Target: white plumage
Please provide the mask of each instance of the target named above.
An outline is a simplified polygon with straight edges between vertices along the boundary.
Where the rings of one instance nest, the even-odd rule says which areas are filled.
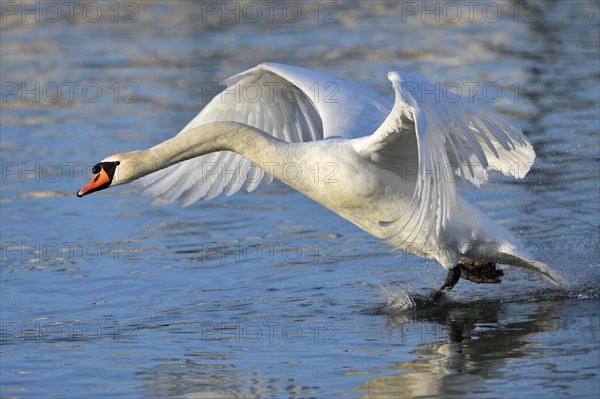
[[[252,192],[262,182],[270,183],[274,177],[295,188],[375,236],[386,240],[393,246],[437,260],[449,270],[459,262],[501,262],[533,269],[556,281],[551,270],[541,263],[531,260],[511,234],[461,197],[456,184],[461,181],[478,185],[486,181],[487,171],[494,170],[516,178],[523,178],[536,158],[533,148],[520,129],[495,112],[489,104],[473,98],[433,94],[438,86],[411,75],[391,71],[388,75],[395,93],[395,102],[370,89],[310,70],[266,62],[225,80],[220,93],[175,137],[150,149],[111,156],[103,162],[136,161],[136,173],[117,172],[110,185],[117,185],[137,179],[145,186],[144,194],[154,197],[156,203],[167,203],[179,198],[184,206],[201,199],[207,200],[222,194],[231,195],[243,188]],[[307,170],[316,163],[332,166],[336,179],[313,179]],[[291,179],[285,173],[286,163],[298,164],[305,173],[301,178]]]

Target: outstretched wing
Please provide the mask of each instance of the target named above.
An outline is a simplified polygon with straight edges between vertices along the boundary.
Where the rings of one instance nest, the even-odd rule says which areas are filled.
[[[221,121],[232,121],[244,123],[260,129],[280,139],[290,142],[303,142],[337,137],[350,138],[371,133],[379,126],[389,112],[391,104],[375,92],[334,78],[325,74],[301,68],[271,63],[265,63],[225,80],[221,85],[221,90],[210,102],[181,132],[203,124]],[[139,180],[146,188],[142,193],[156,198],[152,202],[156,204],[168,203],[179,198],[182,205],[186,206],[200,199],[211,199],[221,194],[232,195],[245,186],[247,191],[253,191],[262,182],[270,183],[273,179],[240,155],[229,151],[221,151],[188,160],[153,173]]]
[[[496,170],[506,175],[521,178],[525,176],[534,161],[535,154],[531,145],[520,129],[495,112],[489,104],[472,98],[461,98],[458,94],[446,91],[440,92],[440,86],[411,75],[392,72],[388,75],[395,90],[396,100],[392,111],[378,130],[360,144],[359,154],[399,174],[408,181],[415,179],[415,188],[409,209],[395,221],[381,221],[386,225],[392,225],[397,233],[387,239],[396,247],[420,237],[425,243],[431,234],[438,234],[448,220],[456,201],[456,181],[464,180],[477,185],[485,180],[487,171]]]

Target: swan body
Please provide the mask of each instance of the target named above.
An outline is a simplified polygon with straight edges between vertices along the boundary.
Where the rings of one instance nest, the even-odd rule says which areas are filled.
[[[314,71],[273,63],[265,63],[227,79],[222,86],[222,91],[176,136],[149,149],[112,155],[95,166],[95,178],[77,193],[79,197],[101,189],[138,180],[145,188],[144,193],[155,198],[154,203],[167,203],[179,198],[184,206],[201,199],[211,199],[221,194],[232,195],[242,188],[251,191],[275,178],[301,192],[374,236],[420,256],[435,259],[454,274],[449,289],[458,281],[457,265],[509,264],[534,270],[556,283],[558,279],[546,265],[531,259],[510,233],[462,197],[457,189],[458,183],[480,184],[486,181],[488,171],[493,170],[518,178],[523,178],[536,158],[532,146],[520,130],[494,111],[487,103],[469,98],[427,98],[433,84],[414,76],[395,72],[388,74],[395,93],[394,103],[375,91]]]

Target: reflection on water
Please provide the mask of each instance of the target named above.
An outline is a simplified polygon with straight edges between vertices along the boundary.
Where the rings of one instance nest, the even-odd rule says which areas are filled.
[[[390,331],[399,335],[418,334],[422,341],[412,353],[416,358],[408,361],[400,361],[379,368],[393,373],[385,376],[370,379],[358,389],[367,391],[364,397],[464,397],[465,393],[488,396],[490,391],[494,392],[493,396],[510,396],[518,392],[518,396],[534,395],[539,384],[558,389],[555,393],[567,395],[569,391],[562,378],[540,378],[539,371],[535,370],[535,364],[543,364],[545,369],[562,370],[568,358],[591,357],[595,355],[588,346],[565,350],[556,346],[558,341],[572,341],[567,337],[557,340],[561,333],[567,331],[571,334],[584,334],[590,341],[599,337],[598,310],[595,304],[585,303],[548,301],[543,303],[523,304],[507,304],[491,302],[454,306],[429,312],[420,317],[420,332],[413,321],[405,316],[391,316],[388,321]],[[518,373],[510,372],[511,367],[518,367],[519,363],[526,366],[528,385],[516,387],[502,387],[508,383],[521,384]],[[575,309],[582,310],[590,319],[572,318],[571,313]],[[582,387],[580,394],[593,396],[596,392],[593,385],[588,388]],[[594,374],[581,373],[576,383],[581,384],[583,380],[595,378]],[[547,360],[548,347],[557,357],[553,360]]]
[[[504,397],[597,397],[599,389],[598,339],[600,174],[598,100],[600,73],[598,36],[600,12],[596,1],[499,1],[476,4],[471,15],[463,2],[429,2],[426,7],[439,7],[438,21],[425,14],[422,2],[282,2],[273,20],[225,20],[205,7],[261,7],[261,2],[81,2],[80,7],[100,7],[104,18],[94,22],[79,12],[72,20],[48,21],[37,2],[3,2],[0,42],[2,83],[0,115],[1,136],[0,373],[1,397]],[[484,86],[488,82],[500,89],[494,105],[523,128],[539,154],[528,177],[519,182],[494,177],[494,184],[466,195],[517,235],[534,256],[560,270],[571,285],[558,291],[524,271],[506,268],[503,284],[481,286],[462,281],[439,307],[420,308],[417,300],[441,283],[445,273],[438,265],[406,254],[390,255],[386,246],[277,182],[251,195],[243,194],[186,207],[150,207],[134,186],[111,190],[80,201],[74,195],[94,163],[108,154],[148,147],[173,135],[197,113],[214,83],[265,60],[299,65],[362,81],[392,96],[386,72],[396,69],[419,73],[435,81]],[[281,8],[303,7],[299,21],[281,16]],[[102,94],[96,99],[82,87],[101,88]],[[457,5],[463,14],[456,22],[450,13]],[[502,17],[481,13],[501,7]],[[55,87],[62,88],[62,97],[53,102]],[[30,14],[18,14],[24,3]],[[42,14],[35,20],[37,3]]]

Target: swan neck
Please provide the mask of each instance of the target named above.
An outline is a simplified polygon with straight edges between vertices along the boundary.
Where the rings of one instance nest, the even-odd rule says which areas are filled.
[[[232,122],[216,122],[191,128],[164,142],[159,144],[151,149],[151,153],[157,158],[162,160],[159,164],[159,169],[193,158],[218,151],[232,151],[244,155],[252,161],[262,148],[272,146],[276,142],[274,138],[259,130],[244,124]]]
[[[123,167],[122,172],[122,177],[113,183],[114,185],[127,183],[154,172],[189,159],[219,151],[231,151],[241,154],[250,161],[257,164],[266,159],[277,156],[278,148],[282,141],[273,137],[262,131],[241,123],[231,122],[216,122],[195,127],[180,133],[176,136],[157,145],[147,150],[135,151],[110,157],[121,162],[130,162],[134,167],[128,168],[132,171],[128,174]]]

